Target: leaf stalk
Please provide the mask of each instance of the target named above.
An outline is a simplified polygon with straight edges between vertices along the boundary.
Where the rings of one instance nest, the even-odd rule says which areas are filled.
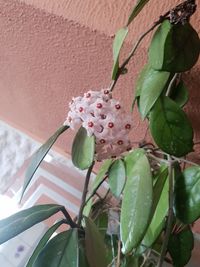
[[[88,189],[90,178],[94,164],[95,164],[94,160],[93,162],[89,168],[87,172],[84,186],[82,197],[81,206],[79,211],[78,220],[78,225],[80,228],[81,224],[81,223],[83,215],[83,210],[85,205],[87,193],[88,191]]]

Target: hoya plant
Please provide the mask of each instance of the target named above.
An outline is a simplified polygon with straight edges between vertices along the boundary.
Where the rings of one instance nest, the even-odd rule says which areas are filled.
[[[188,154],[194,150],[193,128],[183,108],[188,101],[188,90],[182,78],[183,73],[190,70],[198,60],[200,49],[200,40],[197,33],[190,23],[190,18],[196,10],[195,0],[187,0],[160,16],[158,20],[141,36],[128,55],[124,62],[119,62],[120,51],[128,34],[130,24],[149,1],[145,0],[138,0],[129,17],[126,26],[117,32],[113,44],[113,58],[112,81],[109,87],[98,91],[87,91],[84,95],[72,98],[65,123],[35,153],[27,170],[21,197],[22,198],[35,172],[50,149],[60,135],[69,129],[77,131],[72,147],[72,159],[74,166],[82,170],[87,170],[79,213],[76,218],[72,218],[65,207],[61,204],[38,205],[22,211],[0,221],[0,243],[3,243],[36,224],[61,211],[63,215],[60,221],[55,222],[42,237],[28,262],[26,267],[140,267],[162,267],[165,261],[172,266],[179,267],[185,266],[190,259],[194,244],[192,225],[200,216],[200,166],[187,159]],[[134,92],[132,108],[138,108],[142,120],[146,120],[152,141],[149,143],[142,139],[136,146],[130,135],[133,126],[133,113],[128,114],[118,100],[113,98],[112,93],[119,78],[127,73],[129,61],[146,35],[155,30],[148,51],[148,61],[141,71],[137,80]],[[95,179],[90,181],[92,171],[97,161],[100,167]],[[62,224],[67,224],[69,229],[63,232],[58,229]],[[108,185],[98,192],[105,182]],[[58,230],[58,235],[52,235]]]

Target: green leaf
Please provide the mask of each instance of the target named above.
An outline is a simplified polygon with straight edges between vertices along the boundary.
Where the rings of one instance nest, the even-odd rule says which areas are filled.
[[[151,112],[150,113],[150,130],[156,144],[165,152],[172,155],[179,157],[183,156],[192,151],[193,145],[193,130],[191,125],[186,115],[176,103],[167,97],[163,97],[158,99]]]
[[[128,28],[121,28],[116,34],[113,44],[113,58],[114,60],[112,72],[112,79],[115,80],[117,73],[117,72],[119,68],[119,57],[120,51],[121,49],[128,32]]]
[[[97,175],[96,176],[94,181],[92,185],[92,193],[95,192],[98,187],[102,182],[108,172],[109,169],[111,165],[113,160],[111,159],[107,159],[109,160],[105,160],[101,167],[100,168],[100,169]]]
[[[170,94],[170,98],[176,102],[180,107],[182,107],[187,103],[189,96],[187,88],[182,80],[177,86],[177,87],[173,89],[172,94]]]
[[[117,235],[110,234],[106,234],[104,240],[104,242],[106,246],[108,261],[109,262],[111,263],[113,259],[114,258],[115,258],[117,254],[118,244],[119,239]]]
[[[139,91],[140,95],[139,104],[139,109],[143,119],[147,116],[149,112],[162,92],[165,88],[167,84],[170,74],[169,72],[165,72],[157,71],[153,69],[149,66],[147,65],[140,76],[136,87],[138,93]]]
[[[133,9],[130,16],[129,17],[127,24],[127,26],[132,22],[134,18],[138,15],[143,8],[149,1],[150,0],[138,0],[135,7]]]
[[[85,128],[83,127],[81,127],[78,131],[74,139],[72,147],[72,161],[75,166],[82,170],[88,169],[91,165],[94,159],[95,147],[95,140],[94,136],[89,137]]]
[[[53,267],[64,267],[68,266],[73,267],[79,267],[79,253],[78,240],[78,236],[77,229],[70,229],[70,230],[60,233],[50,240],[39,255],[35,262],[34,261],[33,267],[46,267],[44,266]]]
[[[12,238],[31,227],[36,224],[40,222],[45,220],[56,213],[60,211],[63,211],[64,207],[59,205],[53,204],[50,204],[46,205],[40,205],[32,207],[28,209],[23,210],[11,216],[0,221],[0,244],[1,244]]]
[[[107,159],[109,160],[105,160],[101,167],[92,184],[91,189],[90,189],[86,199],[87,203],[84,209],[84,215],[88,218],[91,211],[92,205],[92,200],[91,196],[96,192],[98,187],[100,186],[108,172],[109,168],[112,163],[113,160],[111,159]],[[90,199],[90,200],[87,199],[91,198]]]
[[[136,255],[132,255],[124,257],[122,261],[122,265],[119,266],[121,267],[138,267],[142,266],[143,260],[143,258]]]
[[[145,80],[146,75],[148,72],[150,68],[150,67],[147,63],[143,68],[138,76],[137,81],[136,79],[135,92],[135,98],[139,97],[141,93],[141,90],[143,86],[143,84]]]
[[[131,171],[132,167],[130,164],[126,164],[127,161],[130,162],[132,161],[134,163],[138,161],[144,154],[145,156],[145,150],[141,148],[136,148],[138,149],[135,149],[127,154],[124,158],[126,170],[126,175],[127,173],[127,172]]]
[[[88,218],[85,217],[86,226],[85,231],[86,252],[87,258],[90,265],[90,266],[101,267],[107,267],[108,263],[105,256],[106,256],[106,251],[104,243],[102,236],[99,231],[97,227],[93,221]]]
[[[37,150],[33,155],[31,159],[31,161],[26,171],[25,175],[25,179],[23,187],[20,201],[22,200],[24,193],[30,182],[32,178],[42,161],[58,138],[61,134],[69,128],[69,126],[65,125],[63,125]]]
[[[101,212],[95,221],[96,226],[97,226],[99,231],[102,235],[104,237],[106,233],[108,226],[108,213],[104,212],[102,214]]]
[[[32,267],[33,265],[33,264],[37,258],[41,251],[45,246],[49,240],[50,238],[57,229],[64,223],[65,223],[65,220],[62,220],[60,221],[55,224],[50,228],[48,230],[43,236],[41,240],[40,240],[31,257],[26,265],[26,267]]]
[[[152,177],[150,167],[148,160],[144,154],[144,151],[140,149],[136,149],[136,150],[128,155],[125,159],[127,179],[126,184],[124,189],[124,193],[122,202],[121,215],[121,222],[120,226],[122,245],[123,245],[122,250],[123,254],[129,253],[132,249],[136,248],[143,238],[148,225],[151,211],[153,190],[152,181]]]
[[[149,50],[149,60],[151,65],[154,69],[167,71],[172,72],[182,72],[186,71],[190,69],[194,66],[198,59],[200,51],[200,41],[197,33],[192,27],[189,23],[183,24],[185,25],[179,24],[173,25],[166,19],[160,26],[155,33],[152,40]]]
[[[188,224],[192,223],[197,220],[200,216],[200,193],[199,195],[200,189],[200,167],[198,166],[194,166],[188,168],[183,171],[183,173],[178,176],[177,177],[175,183],[175,207],[176,215],[183,223]]]
[[[107,260],[109,263],[109,264],[113,263],[110,267],[115,267],[115,263],[114,265],[113,259],[117,256],[118,250],[118,244],[119,240],[118,235],[116,235],[110,234],[112,235],[106,234],[104,240],[106,247],[107,254],[106,255]]]
[[[147,63],[143,68],[139,75],[138,76],[137,81],[136,79],[135,92],[135,96],[132,103],[131,110],[132,111],[133,111],[135,103],[137,102],[137,103],[139,107],[139,99],[143,82],[145,78],[146,73],[149,68],[149,66]]]
[[[83,215],[87,217],[89,217],[91,211],[92,205],[92,203],[93,201],[91,197],[90,200],[88,200],[86,205],[85,206],[83,210]]]
[[[167,187],[166,184],[166,182],[168,174],[168,166],[164,165],[163,165],[160,167],[161,171],[160,171],[155,184],[153,188],[153,198],[152,211],[152,215],[153,217],[154,213],[156,210],[165,186]]]
[[[85,246],[85,239],[81,238],[80,240],[79,238],[79,263],[78,267],[90,267],[88,262],[87,260]]]
[[[167,177],[168,175],[168,170],[164,169],[162,173],[160,174],[156,183],[153,190],[154,200],[153,198],[152,213],[153,217],[146,233],[142,241],[142,245],[146,247],[151,247],[154,242],[155,242],[163,228],[165,224],[165,218],[168,211],[168,196],[169,186]]]
[[[189,225],[187,228],[177,234],[172,234],[170,237],[168,246],[168,250],[172,259],[174,267],[183,267],[187,264],[191,257],[191,255],[194,245],[194,240],[192,231],[191,231]]]
[[[121,194],[125,184],[125,176],[126,176],[124,163],[123,162],[121,159],[117,159],[119,160],[115,160],[113,164],[111,166],[109,170],[109,174],[108,175],[109,179],[109,183],[110,189],[113,194],[116,198],[119,198]]]

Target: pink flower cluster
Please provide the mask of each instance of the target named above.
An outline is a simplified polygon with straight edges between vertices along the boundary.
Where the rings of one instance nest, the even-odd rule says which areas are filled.
[[[85,93],[83,97],[79,97],[73,98],[69,105],[70,109],[65,124],[70,126],[72,130],[73,129],[77,129],[82,125],[87,131],[88,136],[94,135],[96,139],[96,159],[101,160],[113,157],[117,157],[122,153],[132,148],[128,135],[132,127],[132,120],[130,116],[123,109],[118,101],[112,98],[111,92],[107,89],[104,89],[100,91],[89,91]]]

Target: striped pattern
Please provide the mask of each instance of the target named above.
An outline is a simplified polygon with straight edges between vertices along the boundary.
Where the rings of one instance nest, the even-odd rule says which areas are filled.
[[[74,167],[70,159],[66,159],[62,161],[58,160],[58,157],[50,157],[53,159],[49,162],[45,161],[40,165],[33,178],[24,195],[22,203],[22,209],[28,208],[34,205],[39,204],[55,203],[60,204],[65,206],[67,210],[73,218],[78,214],[82,196],[82,192],[84,184],[85,179],[86,171],[81,171]],[[19,200],[21,193],[24,178],[24,174],[29,162],[29,160],[24,163],[24,164],[20,170],[15,177],[15,182],[10,188],[6,194],[17,201]],[[58,214],[47,220],[47,224],[49,225],[53,223],[62,216]],[[107,183],[104,183],[104,187],[100,191],[100,193],[103,193],[107,187]],[[91,180],[94,180],[96,174],[92,174]]]

